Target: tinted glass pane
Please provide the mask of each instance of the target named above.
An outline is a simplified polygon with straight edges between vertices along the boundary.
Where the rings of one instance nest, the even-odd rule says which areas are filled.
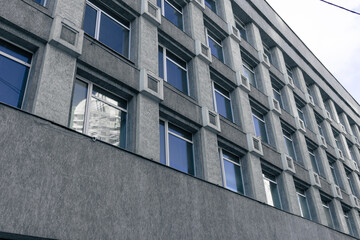
[[[46,0],[32,0],[35,2],[39,4],[40,5],[45,6]]]
[[[337,177],[335,170],[333,166],[330,167],[331,171],[334,181],[334,182],[338,187],[339,185]]]
[[[281,208],[280,198],[279,197],[277,186],[278,185],[274,183],[265,178],[264,177],[265,194],[266,192],[267,203],[272,206],[279,208]]]
[[[170,132],[175,133],[175,134],[184,138],[190,141],[192,141],[192,134],[170,123],[169,122],[169,126],[168,127]]]
[[[93,37],[95,37],[95,31],[96,21],[97,11],[88,5],[86,5],[84,21],[83,26],[83,28],[85,32]]]
[[[223,157],[237,163],[239,163],[239,158],[236,156],[224,150],[222,151],[223,153]]]
[[[167,60],[167,82],[182,92],[186,94],[188,94],[187,81],[187,72],[185,71],[177,65],[168,59]]]
[[[107,104],[92,97],[89,110],[88,135],[95,137],[99,139],[107,142],[116,146],[122,146],[120,143],[120,139],[123,138],[121,131],[126,126],[121,126],[122,122],[122,117],[127,116],[121,113],[121,111]]]
[[[217,92],[215,91],[216,104],[217,110],[218,113],[231,121],[233,120],[232,117],[231,105],[230,100],[226,98]]]
[[[102,89],[95,86],[93,86],[93,88],[92,95],[106,102],[111,104],[122,108],[126,110],[127,108],[127,101],[112,94]]]
[[[216,13],[216,4],[214,0],[205,0],[205,2],[206,6],[210,8],[210,9]]]
[[[254,73],[249,70],[248,68],[244,67],[243,66],[244,74],[249,80],[249,83],[256,87],[256,84],[255,77]]]
[[[186,173],[188,173],[192,175],[194,175],[194,170],[193,155],[192,144],[175,136],[171,134],[169,134],[169,165],[174,168]]]
[[[157,0],[157,5],[160,9],[161,7],[161,0]]]
[[[25,89],[29,68],[21,64],[7,58],[1,55],[0,56],[0,101],[10,105],[16,107],[20,108],[22,103],[23,96]]]
[[[104,14],[102,14],[101,17],[99,40],[111,48],[123,55],[127,57],[128,56],[129,40],[129,30],[125,28]]]
[[[312,166],[314,171],[319,174],[319,169],[317,164],[316,157],[314,155],[310,154],[309,154]]]
[[[306,197],[302,196],[298,194],[298,199],[300,206],[302,215],[304,218],[311,219],[311,218],[308,206]]]
[[[284,139],[286,144],[287,152],[295,161],[296,159],[295,151],[294,149],[293,142],[288,139],[285,136]]]
[[[158,62],[159,70],[158,68],[159,72],[159,77],[164,79],[164,67],[163,64],[164,66],[163,62],[164,64],[163,57],[164,59],[163,52],[163,48],[159,46],[158,49]]]
[[[223,160],[224,166],[225,175],[226,185],[227,188],[233,191],[238,192],[243,194],[244,193],[243,188],[241,172],[241,168],[237,165],[225,160]]]
[[[31,63],[31,59],[32,55],[29,53],[8,43],[0,39],[0,52],[3,52],[12,56],[26,63]]]
[[[161,120],[159,125],[160,135],[160,161],[162,164],[166,164],[166,160],[165,145],[165,128],[163,120],[162,122]]]
[[[76,81],[75,83],[72,101],[71,111],[70,124],[70,128],[82,133],[84,129],[85,111],[86,107],[87,89],[87,84],[84,82],[80,81]]]
[[[275,90],[273,90],[274,97],[279,103],[281,108],[284,109],[281,96],[279,92]]]
[[[236,27],[239,31],[240,35],[243,39],[247,41],[247,36],[245,28],[238,23],[236,23]]]
[[[330,210],[329,208],[324,206],[324,208],[323,206],[326,217],[327,221],[327,225],[332,228],[333,228],[333,223],[331,215]]]
[[[222,50],[222,46],[221,46],[209,37],[208,40],[212,55],[219,59],[222,62],[224,62],[223,54]]]
[[[267,136],[265,123],[259,120],[259,119],[254,116],[253,115],[253,119],[255,130],[256,136],[261,136],[262,141],[266,142],[267,143],[268,141]]]
[[[350,235],[353,235],[353,231],[349,217],[346,215],[345,218],[346,222],[349,232]]]
[[[165,0],[164,2],[164,6],[165,16],[168,20],[181,29],[183,29],[182,14],[167,2]]]

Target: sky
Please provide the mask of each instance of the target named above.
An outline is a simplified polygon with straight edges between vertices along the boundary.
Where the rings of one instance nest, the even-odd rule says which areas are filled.
[[[354,98],[360,104],[360,16],[325,3],[319,0],[266,0],[270,5],[289,26],[322,63],[326,67]],[[360,12],[360,0],[327,0],[327,1],[354,11]]]

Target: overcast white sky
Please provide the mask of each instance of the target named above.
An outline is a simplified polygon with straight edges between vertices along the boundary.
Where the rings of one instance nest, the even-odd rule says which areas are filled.
[[[338,8],[317,0],[266,0],[315,55],[323,64],[336,78],[354,98],[360,104],[360,16]],[[327,0],[327,1],[344,7],[360,13],[360,0]]]

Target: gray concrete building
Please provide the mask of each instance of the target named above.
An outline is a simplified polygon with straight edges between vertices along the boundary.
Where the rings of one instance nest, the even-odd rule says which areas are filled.
[[[360,106],[264,0],[4,0],[0,2],[0,239],[268,239],[284,240],[295,239],[352,239],[360,237],[360,171]]]

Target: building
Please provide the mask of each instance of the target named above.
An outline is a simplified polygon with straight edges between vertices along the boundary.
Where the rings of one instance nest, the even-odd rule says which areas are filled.
[[[360,237],[359,127],[360,123],[360,106],[264,0],[89,0],[0,0],[0,7],[0,239],[264,239],[351,239]]]

